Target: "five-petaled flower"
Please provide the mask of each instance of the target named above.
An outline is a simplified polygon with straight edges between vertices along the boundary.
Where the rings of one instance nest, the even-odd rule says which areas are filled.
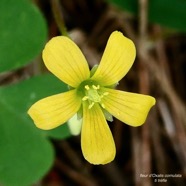
[[[82,116],[81,145],[83,154],[86,160],[93,164],[105,164],[110,162],[114,159],[116,151],[114,141],[110,130],[106,120],[111,120],[111,115],[112,115],[123,122],[134,127],[142,125],[145,121],[150,108],[155,104],[155,99],[150,96],[139,94],[131,93],[114,89],[115,85],[124,77],[131,67],[134,61],[136,54],[135,46],[131,40],[123,36],[122,32],[115,31],[111,35],[108,41],[103,55],[100,64],[95,68],[90,71],[87,61],[75,43],[68,38],[63,36],[54,37],[47,43],[43,52],[43,59],[45,64],[49,71],[50,71],[61,80],[70,86],[70,91],[51,96],[40,100],[33,105],[31,107],[28,112],[37,127],[46,130],[54,128],[64,123],[77,113]]]

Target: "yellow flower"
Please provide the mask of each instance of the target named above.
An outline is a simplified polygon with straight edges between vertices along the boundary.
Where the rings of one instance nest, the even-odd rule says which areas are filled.
[[[116,31],[111,34],[100,63],[97,67],[90,70],[87,62],[80,50],[73,41],[66,37],[62,36],[55,37],[47,43],[43,52],[43,59],[45,64],[49,71],[50,71],[61,80],[70,86],[72,88],[67,92],[58,94],[40,100],[33,105],[31,107],[28,112],[37,127],[46,130],[54,128],[64,123],[77,113],[82,116],[81,145],[83,154],[86,160],[93,164],[105,164],[110,162],[114,159],[116,151],[114,141],[110,130],[106,120],[112,120],[111,114],[112,115],[123,122],[134,127],[139,126],[143,124],[151,107],[155,104],[155,99],[150,96],[140,94],[130,93],[118,90],[114,90],[113,87],[124,77],[131,67],[134,61],[136,54],[135,46],[131,40],[123,36],[121,32]]]

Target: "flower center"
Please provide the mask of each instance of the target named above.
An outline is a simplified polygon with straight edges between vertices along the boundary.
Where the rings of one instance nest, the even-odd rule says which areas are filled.
[[[89,85],[88,84],[84,86],[84,95],[85,95],[82,99],[82,101],[88,101],[89,103],[89,107],[87,108],[91,109],[93,107],[95,103],[100,103],[100,104],[104,109],[105,107],[103,103],[101,103],[101,99],[105,96],[108,95],[108,92],[105,92],[101,91],[100,86],[101,85],[93,85],[95,84]]]

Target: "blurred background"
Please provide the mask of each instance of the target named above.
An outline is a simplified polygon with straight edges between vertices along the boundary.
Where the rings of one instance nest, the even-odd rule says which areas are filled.
[[[186,93],[186,2],[182,0],[70,0],[35,0],[31,1],[25,0],[0,0],[0,125],[0,186],[69,186],[73,185],[92,186],[106,185],[121,186],[149,186],[158,185],[167,186],[186,186],[186,111],[185,107]],[[80,145],[80,135],[74,136],[70,132],[67,124],[49,131],[43,131],[36,128],[33,122],[27,115],[28,108],[35,102],[41,98],[68,90],[67,86],[48,72],[42,61],[41,54],[45,44],[50,38],[59,35],[68,35],[80,47],[91,67],[99,63],[109,36],[114,30],[119,30],[126,36],[133,40],[137,49],[137,56],[133,67],[116,88],[127,91],[148,94],[156,98],[156,105],[152,108],[144,125],[136,128],[130,127],[115,119],[109,123],[116,144],[117,152],[115,160],[109,164],[96,166],[90,164],[83,158]]]

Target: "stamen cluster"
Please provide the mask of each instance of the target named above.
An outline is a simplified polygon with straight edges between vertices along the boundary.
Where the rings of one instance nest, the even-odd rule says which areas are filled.
[[[88,109],[91,109],[94,105],[95,103],[99,103],[104,109],[105,107],[105,105],[101,102],[103,101],[101,101],[103,97],[109,94],[108,92],[105,92],[101,90],[101,86],[99,84],[95,84],[89,83],[90,84],[86,84],[82,87],[83,91],[82,89],[83,94],[82,101],[88,101],[89,107],[88,105]]]

